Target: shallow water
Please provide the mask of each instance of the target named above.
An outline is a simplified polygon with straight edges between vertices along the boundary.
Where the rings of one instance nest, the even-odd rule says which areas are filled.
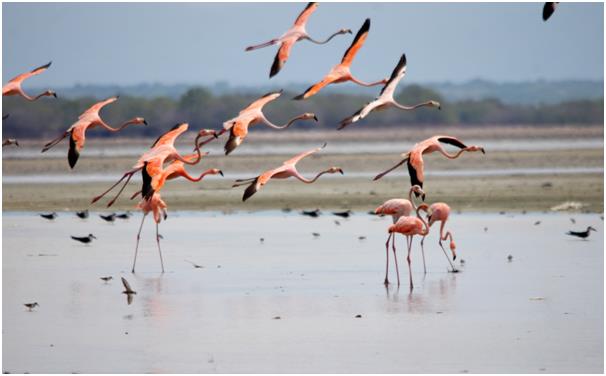
[[[129,272],[140,215],[108,225],[93,213],[88,220],[80,220],[71,213],[59,213],[59,218],[50,223],[33,213],[3,213],[3,221],[3,371],[14,372],[354,372],[603,372],[603,223],[598,214],[522,214],[453,214],[449,223],[457,241],[459,258],[466,261],[461,273],[447,273],[447,263],[433,234],[425,241],[428,273],[424,275],[417,241],[413,250],[414,291],[409,294],[403,238],[398,241],[402,286],[384,289],[385,237],[390,220],[357,213],[348,220],[325,214],[316,219],[278,212],[240,213],[233,215],[174,212],[160,226],[166,273],[161,274],[151,221],[144,227],[136,275]],[[589,224],[599,229],[586,241],[569,238],[563,232],[572,229],[583,229]],[[125,276],[138,293],[128,306],[119,277]],[[99,239],[89,246],[74,243],[68,235],[85,235],[92,231]],[[36,301],[41,305],[29,313],[22,303]],[[106,285],[98,278],[112,275],[114,280]],[[198,270],[184,260],[204,265]],[[392,263],[390,278],[395,282]]]

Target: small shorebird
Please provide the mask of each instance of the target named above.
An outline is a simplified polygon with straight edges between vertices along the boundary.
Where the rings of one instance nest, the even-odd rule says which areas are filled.
[[[12,138],[8,138],[8,139],[3,140],[2,145],[2,147],[13,145],[17,146],[18,147],[20,146],[17,139]]]
[[[36,302],[32,302],[34,303],[25,303],[24,306],[29,309],[27,310],[31,312],[36,306],[38,306],[40,305]]]
[[[332,167],[320,172],[313,179],[308,179],[302,176],[298,171],[296,166],[299,161],[323,149],[326,145],[326,142],[323,146],[301,153],[286,161],[284,161],[282,165],[276,168],[264,172],[258,176],[247,179],[237,179],[231,188],[244,185],[248,185],[244,193],[242,201],[245,201],[253,195],[272,179],[286,179],[292,177],[294,177],[304,183],[309,184],[314,183],[321,175],[339,173],[343,175],[343,170],[338,167]]]
[[[403,164],[407,164],[410,177],[411,185],[418,185],[423,189],[424,173],[424,166],[423,155],[435,152],[438,152],[449,159],[456,159],[464,152],[473,152],[480,151],[485,154],[484,148],[476,145],[468,146],[457,138],[451,136],[437,135],[415,144],[409,152],[402,154],[403,159],[394,166],[374,177],[374,181],[380,179]],[[442,143],[452,145],[460,149],[456,154],[448,154],[442,145]]]
[[[204,266],[202,265],[197,264],[189,260],[184,260],[187,262],[191,264],[193,264],[191,265],[195,268],[204,268]]]
[[[354,213],[350,210],[346,210],[348,211],[338,212],[332,212],[333,215],[338,216],[344,218],[348,218]]]
[[[546,2],[544,5],[543,9],[542,14],[543,21],[547,21],[555,11],[556,8],[559,3],[560,2]]]
[[[303,93],[293,98],[293,99],[298,100],[307,99],[318,93],[324,87],[331,84],[341,83],[351,81],[359,85],[368,87],[383,84],[389,81],[385,79],[370,83],[367,83],[359,80],[353,76],[350,70],[350,67],[356,55],[366,40],[370,27],[370,19],[367,18],[362,26],[359,30],[350,46],[346,51],[340,63],[334,66],[329,73],[325,75],[323,79],[310,87]]]
[[[105,277],[100,277],[100,279],[106,283],[107,283],[114,278],[111,276],[107,276]]]
[[[589,237],[590,231],[594,231],[596,232],[598,231],[594,228],[590,226],[589,225],[585,231],[575,232],[577,231],[570,231],[565,234],[578,237],[582,239],[586,239]]]
[[[280,37],[271,40],[265,43],[247,47],[244,51],[250,51],[280,43],[280,47],[276,55],[270,71],[270,78],[276,75],[282,68],[286,62],[290,54],[290,51],[296,42],[303,40],[308,40],[316,44],[327,44],[331,39],[337,35],[351,33],[351,30],[347,29],[341,29],[333,34],[324,41],[318,41],[311,38],[308,34],[305,28],[308,19],[318,6],[318,4],[314,2],[310,2],[297,18],[293,26]]]
[[[44,213],[38,214],[43,218],[44,218],[48,220],[53,220],[58,216],[56,212],[51,212],[53,213],[45,214]]]
[[[93,239],[98,239],[92,234],[87,235],[89,236],[81,237],[71,236],[72,239],[80,242],[86,244],[91,243]]]
[[[131,217],[132,213],[130,211],[126,211],[128,212],[117,214],[115,216],[116,218],[123,219],[129,219]]]
[[[315,210],[308,211],[304,210],[300,213],[303,215],[305,215],[314,218],[318,218],[321,213],[319,209],[315,209]]]
[[[7,84],[3,86],[2,91],[2,96],[7,96],[18,95],[30,101],[34,101],[44,96],[52,96],[56,98],[57,96],[55,92],[51,90],[47,90],[33,97],[30,96],[24,92],[21,86],[24,81],[29,78],[36,75],[40,74],[49,68],[52,62],[50,62],[47,64],[39,67],[29,72],[24,73],[17,76],[10,80]]]
[[[89,213],[88,209],[86,209],[82,211],[78,211],[75,213],[79,218],[84,219],[85,219],[89,217]]]
[[[116,214],[114,213],[110,213],[112,214],[106,215],[99,214],[99,217],[108,222],[114,222],[116,217]]]

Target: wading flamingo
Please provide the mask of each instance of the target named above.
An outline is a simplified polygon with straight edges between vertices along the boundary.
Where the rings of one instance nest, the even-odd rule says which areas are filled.
[[[408,250],[407,259],[409,271],[409,279],[411,292],[413,288],[413,284],[411,266],[411,251],[413,238],[415,235],[426,236],[429,231],[428,223],[420,216],[419,211],[422,210],[427,210],[427,204],[422,204],[418,207],[415,206],[414,201],[411,202],[416,213],[417,217],[407,216],[400,217],[396,223],[390,226],[388,230],[389,234],[388,239],[386,244],[388,244],[390,239],[394,237],[396,232],[406,236],[407,236],[407,242]],[[394,255],[396,255],[395,242],[392,242],[392,244]]]
[[[543,21],[547,21],[555,11],[556,8],[559,3],[560,2],[546,2],[544,5],[542,15]]]
[[[394,166],[378,175],[372,180],[376,181],[405,163],[407,163],[408,170],[410,175],[411,185],[418,185],[423,188],[424,174],[424,164],[422,155],[432,153],[437,151],[449,159],[456,159],[464,152],[473,152],[480,151],[485,154],[484,148],[476,145],[468,146],[455,137],[442,135],[437,135],[415,144],[409,152],[402,154],[403,159]],[[449,144],[457,147],[461,149],[456,154],[448,154],[441,143]]]
[[[345,128],[348,125],[356,122],[364,118],[373,111],[377,110],[382,110],[391,107],[395,107],[404,110],[413,110],[424,106],[441,108],[440,103],[434,100],[430,100],[422,103],[411,106],[402,105],[396,102],[393,96],[398,83],[403,79],[406,73],[406,56],[404,53],[401,58],[388,81],[382,89],[378,97],[368,103],[353,115],[341,121],[338,130]]]
[[[266,171],[259,176],[247,179],[237,179],[231,188],[246,185],[250,185],[245,191],[243,197],[244,202],[259,190],[271,179],[285,179],[290,177],[294,177],[305,183],[310,184],[314,182],[322,175],[328,173],[332,174],[338,172],[343,174],[343,170],[338,167],[331,167],[319,173],[311,180],[305,178],[297,170],[296,165],[300,160],[321,150],[326,146],[326,142],[323,146],[301,153],[294,157],[284,162],[281,166],[271,170]]]
[[[421,188],[415,185],[410,188],[409,193],[409,199],[392,199],[388,200],[374,210],[374,214],[379,215],[388,215],[392,216],[393,224],[395,224],[402,216],[410,216],[413,210],[412,200],[413,202],[412,193],[414,192],[420,195],[424,199],[425,194]],[[388,275],[389,255],[389,237],[386,246],[386,268],[384,284],[389,285]],[[396,253],[394,247],[394,257],[396,270],[399,284],[399,272]],[[392,239],[392,243],[395,242],[395,235]],[[408,243],[408,236],[406,236],[407,240]]]
[[[112,205],[117,199],[125,188],[129,181],[136,172],[147,169],[148,165],[150,170],[154,169],[160,171],[164,163],[179,160],[190,165],[198,163],[202,156],[200,149],[202,145],[210,140],[198,144],[199,139],[204,136],[211,135],[216,138],[216,131],[204,129],[198,132],[195,142],[196,150],[198,157],[191,161],[188,160],[179,154],[174,145],[175,139],[188,129],[188,123],[181,123],[176,125],[157,139],[152,145],[150,150],[143,154],[131,170],[127,171],[118,181],[107,190],[101,194],[93,198],[92,203],[94,203],[104,196],[119,184],[122,180],[127,179],[116,196],[108,203],[108,207]],[[143,179],[151,179],[148,172],[143,172]]]
[[[444,233],[445,225],[449,217],[451,209],[446,203],[440,202],[429,205],[427,213],[427,220],[430,228],[437,221],[441,222],[439,237],[439,244],[443,252],[451,267],[453,272],[459,272],[457,270],[450,260],[441,242],[450,239],[449,245],[452,255],[452,261],[456,260],[456,246],[451,231]],[[421,246],[424,263],[424,271],[426,272],[425,268],[424,243],[425,237],[424,235],[421,241]]]
[[[330,84],[351,81],[359,85],[368,86],[366,87],[387,83],[387,78],[376,82],[368,83],[358,80],[351,74],[350,69],[351,64],[355,56],[366,40],[370,26],[370,19],[366,19],[363,25],[358,32],[350,46],[345,53],[340,63],[334,66],[326,76],[319,82],[308,88],[304,93],[297,96],[293,99],[299,100],[309,98],[319,92],[324,87]]]
[[[45,71],[51,66],[51,61],[47,64],[39,67],[29,72],[24,73],[17,76],[10,80],[7,84],[3,86],[2,91],[2,96],[8,96],[19,95],[26,99],[30,101],[34,101],[44,96],[50,96],[57,97],[56,93],[51,90],[47,90],[33,97],[32,97],[25,93],[21,86],[24,81],[29,78],[36,75],[40,74]]]
[[[351,30],[347,29],[341,29],[333,34],[324,41],[317,41],[311,38],[305,29],[306,24],[308,19],[318,6],[318,4],[314,2],[310,2],[302,12],[300,13],[293,26],[285,33],[281,37],[273,39],[268,42],[261,44],[247,47],[245,50],[250,51],[280,43],[279,49],[276,55],[270,71],[270,78],[276,75],[282,68],[288,59],[291,49],[295,43],[301,40],[308,40],[316,44],[324,44],[329,42],[334,37],[341,34],[351,34]]]
[[[224,147],[225,155],[229,154],[242,143],[248,133],[248,128],[253,125],[259,123],[263,123],[272,128],[277,129],[283,129],[287,128],[297,120],[301,120],[314,119],[317,123],[318,119],[314,113],[304,113],[293,118],[283,125],[276,125],[270,122],[265,116],[262,108],[270,102],[275,100],[281,95],[282,91],[268,93],[256,100],[247,107],[239,112],[238,116],[223,123],[223,130],[218,134],[220,135],[227,131],[230,131],[229,138]]]
[[[162,273],[164,273],[163,261],[160,244],[160,238],[158,228],[162,219],[166,220],[167,216],[167,206],[160,196],[159,192],[155,192],[149,199],[142,199],[136,207],[143,211],[143,217],[137,234],[136,243],[133,265],[131,272],[134,274],[137,257],[140,235],[146,216],[151,212],[153,213],[153,217],[156,224],[156,240],[158,248],[161,265]]]
[[[68,155],[68,161],[70,168],[74,168],[79,157],[81,151],[85,144],[85,134],[87,130],[100,126],[111,132],[117,132],[132,124],[141,124],[148,125],[143,117],[136,117],[125,122],[119,128],[113,128],[102,120],[99,113],[102,108],[107,105],[116,101],[119,97],[115,96],[95,104],[80,115],[78,121],[69,127],[62,135],[46,144],[41,152],[45,152],[56,145],[69,135],[70,139]]]

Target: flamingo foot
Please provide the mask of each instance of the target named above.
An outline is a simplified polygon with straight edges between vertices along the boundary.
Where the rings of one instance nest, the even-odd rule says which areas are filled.
[[[387,286],[390,284],[387,278],[384,280],[384,285]]]

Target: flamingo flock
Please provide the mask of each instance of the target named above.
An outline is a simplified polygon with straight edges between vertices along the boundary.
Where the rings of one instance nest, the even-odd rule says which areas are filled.
[[[194,153],[183,155],[175,148],[175,140],[189,129],[188,123],[179,123],[161,135],[137,161],[118,181],[90,202],[94,204],[122,183],[116,195],[107,204],[108,208],[119,198],[133,176],[141,171],[141,188],[130,197],[142,196],[136,207],[142,211],[143,216],[136,238],[134,257],[131,272],[135,272],[141,230],[148,214],[152,213],[156,228],[156,239],[162,273],[164,268],[158,228],[161,221],[167,219],[167,205],[161,197],[161,190],[167,182],[181,177],[193,182],[198,182],[208,175],[223,175],[223,171],[215,168],[207,169],[195,178],[187,172],[186,167],[196,165],[209,153],[200,151],[203,146],[228,132],[228,138],[224,146],[225,154],[229,155],[244,141],[252,125],[262,123],[273,129],[285,129],[298,121],[319,120],[314,113],[302,113],[282,125],[273,124],[263,113],[263,108],[280,97],[282,90],[263,95],[240,112],[237,116],[224,122],[221,130],[202,129],[198,132],[193,145]],[[411,186],[407,199],[395,198],[388,200],[376,209],[373,213],[392,216],[393,222],[387,229],[385,284],[389,284],[389,242],[393,252],[398,286],[400,281],[395,242],[397,233],[406,237],[410,289],[412,289],[411,251],[414,236],[420,237],[425,272],[424,240],[434,223],[440,222],[439,243],[453,271],[457,271],[441,243],[448,240],[452,258],[456,258],[456,248],[452,231],[444,232],[451,208],[445,203],[424,204],[426,193],[424,186],[425,166],[422,155],[437,152],[449,159],[457,159],[465,152],[485,152],[483,147],[475,145],[469,146],[454,136],[437,135],[418,143],[394,166],[375,176],[374,181],[378,180],[405,163],[409,174]],[[293,99],[298,100],[308,99],[330,85],[349,81],[362,86],[383,85],[379,95],[354,114],[342,120],[336,129],[340,130],[364,119],[373,112],[393,107],[405,111],[426,107],[441,109],[440,102],[429,100],[412,106],[397,103],[394,98],[395,89],[406,74],[407,56],[402,54],[390,77],[366,83],[352,75],[351,65],[366,41],[370,30],[371,20],[366,18],[343,57],[322,79]],[[130,125],[148,125],[144,117],[135,117],[114,128],[103,120],[100,113],[103,108],[119,99],[115,96],[96,103],[84,111],[72,125],[58,137],[45,144],[42,149],[43,154],[66,138],[70,138],[67,158],[70,168],[74,169],[85,145],[85,134],[97,126],[115,134]],[[306,40],[319,45],[326,44],[335,37],[352,33],[351,29],[341,28],[323,41],[314,40],[305,30],[310,17],[317,9],[319,4],[311,1],[298,16],[293,26],[280,37],[245,49],[250,51],[275,45],[280,45],[269,73],[270,78],[279,73],[286,63],[296,42]],[[333,166],[319,172],[312,178],[306,178],[297,169],[297,162],[326,148],[326,143],[320,147],[302,152],[275,168],[263,172],[253,178],[236,180],[232,187],[246,186],[241,201],[247,201],[272,179],[286,179],[292,177],[306,184],[312,184],[325,174],[345,174],[342,168]],[[2,96],[18,95],[32,102],[46,96],[58,97],[54,91],[48,90],[34,96],[25,93],[21,86],[23,81],[47,71],[52,64],[48,63],[11,79],[3,88]],[[546,20],[553,12],[557,3],[546,3],[543,16]],[[449,154],[444,147],[444,143],[460,149],[456,154]],[[3,141],[3,146],[18,144],[13,138]],[[91,235],[76,240],[90,243],[95,237]],[[127,295],[135,293],[123,278]]]

